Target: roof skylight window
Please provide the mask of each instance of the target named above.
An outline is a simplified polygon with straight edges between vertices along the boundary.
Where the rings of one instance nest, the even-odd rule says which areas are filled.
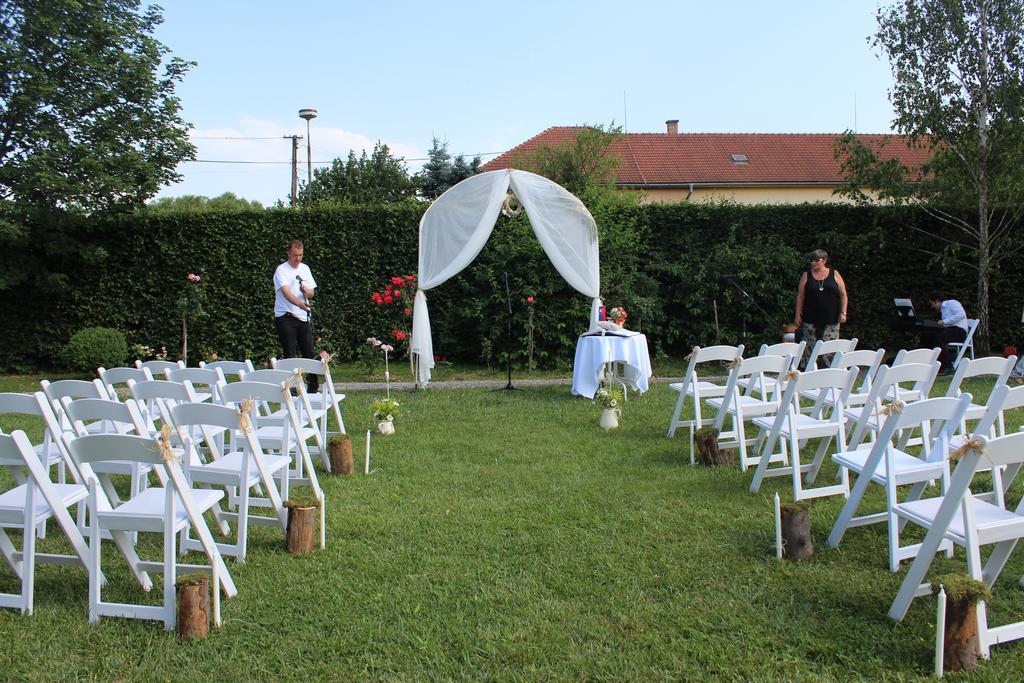
[[[738,164],[747,164],[749,160],[745,154],[732,154],[730,158],[733,163]]]

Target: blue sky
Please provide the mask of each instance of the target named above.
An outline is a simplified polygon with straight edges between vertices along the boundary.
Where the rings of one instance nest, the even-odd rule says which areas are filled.
[[[362,2],[310,0],[293,4],[260,0],[163,0],[165,21],[156,34],[176,55],[198,63],[177,90],[202,160],[280,162],[271,164],[183,163],[184,181],[161,191],[161,196],[233,193],[268,204],[287,197],[290,186],[290,143],[281,136],[306,132],[297,110],[308,106],[319,110],[310,132],[314,165],[384,141],[416,171],[434,136],[447,140],[452,153],[501,153],[550,126],[617,122],[632,132],[664,132],[666,119],[679,119],[680,132],[839,132],[855,126],[860,133],[888,133],[893,115],[887,96],[892,77],[887,63],[866,41],[875,28],[876,3],[857,0],[718,1],[549,2]]]

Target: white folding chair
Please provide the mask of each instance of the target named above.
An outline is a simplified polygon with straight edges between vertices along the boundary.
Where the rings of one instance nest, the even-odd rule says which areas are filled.
[[[73,401],[66,398],[61,401],[75,436],[85,436],[91,433],[137,434],[150,437],[142,415],[135,401],[131,398],[121,402],[110,399],[80,399]],[[94,472],[105,475],[124,475],[130,478],[129,496],[134,496],[148,486],[148,475],[156,469],[151,465],[137,461],[121,461],[109,460],[95,463],[93,467]],[[101,483],[111,503],[115,506],[121,502],[114,486],[107,477],[101,477]],[[92,431],[89,427],[94,423],[100,423],[101,429]],[[162,471],[156,470],[158,476],[162,475]]]
[[[215,403],[221,403],[217,394],[217,385],[225,380],[223,372],[216,368],[181,368],[168,371],[167,378],[171,382],[181,383],[187,380],[192,384],[195,395],[195,400],[199,402],[213,401]]]
[[[140,407],[154,405],[158,408],[155,413],[147,411],[142,414],[149,435],[156,435],[159,431],[158,420],[164,423],[172,407],[179,404],[196,403],[198,399],[190,381],[174,382],[167,380],[152,380],[144,382],[129,381],[129,387],[134,398]],[[197,439],[202,438],[212,453],[224,443],[217,438],[226,430],[218,427],[202,426],[200,432],[191,435]],[[177,447],[183,446],[176,432],[171,436],[173,444]]]
[[[98,434],[75,438],[66,433],[65,442],[81,472],[87,478],[89,491],[90,547],[89,621],[94,624],[103,616],[112,616],[163,621],[165,629],[172,630],[176,626],[175,585],[178,570],[209,571],[212,577],[214,623],[220,625],[220,591],[231,597],[237,594],[237,590],[203,517],[225,494],[221,491],[190,488],[171,448],[168,434],[157,442],[143,436],[115,434]],[[102,601],[99,577],[101,566],[101,530],[127,532],[163,533],[163,560],[158,562],[139,561],[145,570],[162,572],[164,576],[163,604],[155,606]],[[103,506],[97,478],[91,464],[109,460],[135,460],[165,469],[167,487],[150,487],[117,507]],[[179,564],[176,556],[177,534],[187,528],[195,532],[209,564]]]
[[[330,371],[329,364],[320,359],[291,358],[279,360],[271,357],[271,364],[273,368],[293,372],[311,373],[323,376],[319,392],[308,396],[314,419],[320,423],[321,439],[325,444],[330,434],[346,434],[341,408],[341,402],[345,399],[345,395],[337,393]],[[331,412],[334,416],[338,427],[338,432],[328,432],[328,417]]]
[[[876,374],[863,406],[847,407],[844,411],[846,418],[856,424],[847,445],[850,450],[856,449],[863,443],[865,438],[872,440],[881,427],[882,422],[880,414],[886,402],[903,404],[927,398],[940,369],[940,363],[936,360],[926,363],[912,363],[890,366],[882,365]],[[891,397],[901,395],[907,397],[906,401],[895,400]],[[917,442],[911,442],[906,445],[917,445]]]
[[[1010,555],[1024,534],[1024,503],[1010,510],[1000,504],[983,500],[971,493],[971,484],[977,471],[1014,467],[1019,469],[1024,462],[1024,431],[988,440],[980,435],[957,452],[960,458],[945,494],[940,497],[915,500],[895,505],[894,512],[900,519],[927,529],[927,533],[888,612],[889,617],[898,621],[903,619],[914,597],[930,593],[930,583],[922,583],[936,553],[946,544],[951,542],[966,549],[969,576],[993,588]],[[981,654],[987,658],[993,645],[1024,638],[1024,620],[995,627],[988,626],[987,605],[981,601],[977,607],[978,637]],[[983,566],[980,548],[985,545],[995,545]]]
[[[0,553],[21,582],[21,593],[0,593],[0,607],[14,608],[31,615],[33,611],[35,574],[35,564],[43,562],[80,565],[88,570],[90,566],[88,547],[78,527],[67,510],[71,507],[84,504],[87,493],[86,488],[78,484],[55,484],[50,481],[47,472],[24,432],[16,429],[11,435],[0,434],[0,466],[28,470],[27,482],[0,493]],[[69,555],[36,552],[36,541],[40,527],[51,518],[55,518],[75,554]],[[16,550],[5,529],[17,529],[22,531],[22,551]]]
[[[199,367],[209,369],[218,369],[224,374],[225,378],[229,378],[240,379],[240,373],[253,372],[255,369],[251,360],[247,359],[243,361],[221,360],[208,362],[202,361],[199,362]]]
[[[749,491],[753,493],[758,491],[765,477],[791,475],[794,501],[833,495],[849,495],[848,474],[841,467],[839,484],[805,488],[801,475],[806,472],[808,484],[813,483],[830,445],[834,441],[838,451],[842,451],[846,443],[845,422],[843,407],[857,379],[857,369],[851,368],[814,370],[804,373],[794,371],[788,373],[779,408],[773,417],[755,418],[752,423],[767,433]],[[823,402],[826,395],[830,395],[835,407],[828,418],[809,416],[800,411],[800,392],[818,390],[818,400]],[[812,463],[801,464],[800,443],[809,439],[821,439]],[[789,463],[771,468],[770,463],[780,461]],[[777,443],[780,447],[780,453],[773,453]],[[822,415],[820,408],[815,414]]]
[[[775,385],[780,377],[792,368],[792,356],[763,355],[754,358],[738,359],[730,373],[723,396],[719,398],[704,399],[706,404],[717,410],[713,427],[719,431],[719,445],[723,447],[737,447],[739,455],[739,464],[742,470],[757,464],[758,457],[748,457],[747,450],[753,439],[747,439],[745,423],[758,417],[774,415],[779,406],[778,392],[753,397],[754,388],[766,386],[769,382]],[[731,430],[724,431],[725,417],[731,418]],[[748,387],[745,392],[741,390],[741,383]]]
[[[691,464],[693,463],[694,431],[711,422],[710,418],[705,419],[702,415],[702,403],[705,398],[722,397],[725,392],[725,385],[702,380],[697,375],[697,366],[712,362],[729,362],[737,358],[742,358],[744,346],[721,345],[701,348],[696,345],[688,356],[689,364],[682,382],[669,384],[669,389],[679,393],[666,435],[673,438],[677,426],[689,426]],[[694,420],[679,420],[687,398],[693,399]]]
[[[973,342],[973,337],[980,322],[980,319],[967,319],[968,328],[963,342],[950,342],[948,346],[957,348],[957,354],[953,364],[954,370],[964,357],[965,353],[969,353],[972,361],[975,357]]]
[[[59,467],[58,474],[60,483],[66,482],[65,470],[66,464],[59,442],[61,430],[45,397],[40,391],[35,394],[0,393],[0,415],[17,415],[44,418],[44,432],[41,442],[32,447],[47,471],[55,465]],[[24,484],[27,480],[21,467],[11,469],[11,473],[17,484]],[[47,414],[52,418],[48,421],[45,420]]]
[[[326,468],[330,470],[330,461],[326,446],[326,429],[326,413],[321,413],[324,419],[323,426],[317,421],[317,413],[306,390],[306,384],[301,375],[301,370],[262,369],[249,373],[242,373],[241,381],[270,383],[276,385],[287,383],[294,389],[294,396],[297,400],[296,407],[304,438],[308,442],[309,437],[314,439],[316,452]],[[283,401],[276,412],[270,411],[270,402],[260,401],[261,415],[283,419],[286,413]],[[275,400],[281,400],[279,395]]]
[[[301,381],[290,380],[277,385],[263,382],[244,381],[221,385],[220,390],[226,404],[231,405],[241,411],[246,410],[248,404],[261,401],[268,403],[280,401],[284,412],[271,416],[261,416],[251,409],[247,411],[252,417],[255,439],[263,449],[270,449],[290,458],[294,452],[294,469],[289,470],[290,485],[301,484],[310,486],[315,497],[320,501],[321,547],[326,547],[326,528],[324,495],[311,459],[307,444],[314,430],[300,420],[299,404],[305,396],[305,387]],[[299,397],[293,397],[289,390],[296,385],[299,392]]]
[[[900,527],[894,511],[898,501],[898,487],[911,486],[905,500],[917,500],[931,481],[941,481],[944,491],[949,483],[948,453],[950,441],[970,403],[970,394],[964,394],[956,399],[944,397],[915,402],[890,411],[872,447],[836,453],[832,458],[840,467],[858,475],[849,497],[832,529],[828,541],[829,547],[836,547],[850,527],[886,521],[888,525],[889,566],[891,571],[897,571],[901,560],[913,557],[918,552],[918,545],[900,546]],[[884,486],[886,494],[886,508],[884,512],[855,516],[871,482]],[[907,437],[912,429],[921,429],[922,448],[919,456],[906,451]]]
[[[858,350],[847,352],[838,352],[834,354],[831,368],[838,369],[844,369],[857,368],[861,383],[850,393],[845,403],[845,407],[855,407],[863,405],[866,401],[873,381],[882,362],[885,351],[881,348],[874,351],[868,350]],[[812,402],[813,408],[809,408],[804,411],[809,412],[816,418],[821,410],[832,407],[830,393],[826,394],[823,402],[818,403],[819,390],[811,389],[801,393],[801,398],[807,399]]]
[[[130,392],[127,386],[128,380],[141,381],[146,381],[154,379],[150,371],[144,368],[130,367],[121,367],[108,369],[101,367],[97,370],[100,381],[104,386],[110,399],[118,401],[122,400],[122,389],[120,385],[124,385],[123,390],[124,396],[129,396]]]
[[[154,378],[165,378],[168,371],[185,367],[185,363],[181,361],[152,360],[147,361],[135,360],[136,367],[142,369],[148,369]]]
[[[989,357],[978,359],[964,359],[956,367],[945,396],[956,397],[960,395],[962,382],[966,379],[985,377],[991,379],[992,390],[1006,384],[1017,360],[1017,356],[1011,356],[1007,358],[997,357]],[[972,403],[965,416],[965,422],[979,420],[987,414],[987,407]],[[999,429],[999,435],[1005,434],[1005,423],[1002,409],[995,414],[996,422],[993,426]],[[962,424],[961,431],[965,436],[968,432],[966,424]]]
[[[767,356],[788,356],[792,358],[790,370],[797,369],[798,364],[806,348],[806,341],[798,342],[781,342],[773,344],[762,344],[758,352],[758,357]],[[751,379],[745,378],[741,379],[739,386],[749,393],[753,392],[761,395],[766,398],[773,395],[776,401],[778,400],[778,385],[774,377],[768,376],[762,376]],[[749,381],[754,381],[753,386],[748,386]]]
[[[921,363],[927,364],[937,360],[941,350],[937,348],[920,348],[909,350],[903,349],[899,350],[890,366],[895,366],[904,364]]]
[[[810,352],[805,370],[812,370],[819,369],[818,364],[819,359],[826,363],[826,367],[834,367],[834,354],[841,353],[846,354],[855,350],[858,342],[857,338],[849,339],[836,339],[827,341],[817,340]]]
[[[193,483],[228,487],[228,507],[236,511],[221,512],[215,509],[218,522],[230,517],[235,523],[235,544],[218,543],[221,554],[235,557],[240,564],[246,560],[249,523],[277,525],[285,532],[287,524],[287,513],[282,500],[288,497],[288,472],[291,461],[288,456],[265,453],[252,429],[250,415],[224,405],[195,403],[174,405],[171,409],[170,421],[177,428],[179,436],[185,445],[182,469],[187,479]],[[227,453],[217,453],[204,458],[192,436],[200,427],[221,427],[231,436],[231,447]],[[273,509],[274,516],[250,514],[253,508]],[[182,541],[182,549],[198,549],[194,541],[187,536]],[[262,495],[256,497],[251,494],[257,488]],[[281,481],[275,482],[275,475]]]

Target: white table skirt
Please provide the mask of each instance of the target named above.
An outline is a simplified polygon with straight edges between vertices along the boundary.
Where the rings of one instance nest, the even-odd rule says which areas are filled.
[[[648,378],[652,376],[652,372],[646,336],[638,334],[629,337],[609,336],[581,336],[577,344],[573,372],[572,394],[593,398],[598,388],[602,366],[606,363],[622,362],[626,367],[624,379],[635,387],[642,393],[648,391]]]

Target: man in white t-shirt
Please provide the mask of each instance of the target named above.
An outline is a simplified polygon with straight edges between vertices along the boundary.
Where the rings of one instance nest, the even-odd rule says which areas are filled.
[[[303,255],[303,244],[301,240],[291,240],[288,245],[287,260],[278,266],[274,275],[275,299],[275,326],[284,351],[284,358],[315,358],[311,326],[309,322],[310,309],[309,300],[313,298],[317,286],[308,266],[302,263]],[[307,374],[307,392],[315,393],[319,390],[318,376],[314,374]]]

